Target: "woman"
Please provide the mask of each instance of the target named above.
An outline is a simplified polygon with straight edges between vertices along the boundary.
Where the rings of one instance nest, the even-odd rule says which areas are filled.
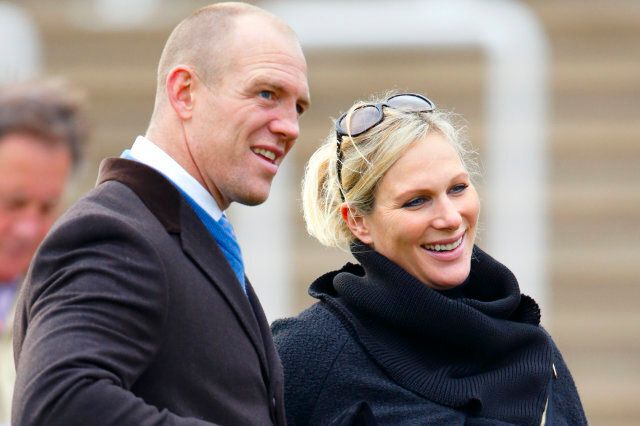
[[[473,169],[468,152],[449,114],[437,109],[429,99],[417,94],[399,94],[379,102],[354,104],[336,123],[336,130],[312,156],[307,167],[303,188],[304,214],[309,233],[325,245],[350,249],[359,264],[346,264],[342,269],[324,274],[311,285],[309,294],[320,301],[296,317],[279,321],[273,324],[274,337],[284,366],[287,415],[290,425],[348,423],[348,419],[380,424],[587,424],[574,382],[554,342],[539,324],[540,312],[532,298],[520,294],[515,276],[504,266],[474,245],[480,204],[470,176]]]

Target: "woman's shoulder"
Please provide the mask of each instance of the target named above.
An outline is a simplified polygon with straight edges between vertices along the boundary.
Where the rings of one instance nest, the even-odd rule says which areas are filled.
[[[347,332],[339,320],[328,308],[324,303],[318,302],[299,314],[298,316],[276,320],[271,326],[275,344],[282,358],[283,354],[293,353],[298,357],[306,353],[311,356],[321,353],[325,356],[329,353],[336,352],[349,337]]]
[[[350,339],[348,334],[339,321],[327,308],[322,302],[318,302],[297,316],[275,321],[272,325],[274,342],[280,356],[284,371],[284,383],[287,419],[290,424],[306,423],[313,415],[319,396],[322,392],[326,379],[330,374],[336,360]]]
[[[362,267],[348,262],[340,269],[328,272],[317,278],[311,285],[308,293],[319,301],[294,317],[277,320],[271,325],[274,340],[279,349],[295,345],[295,346],[320,343],[329,349],[338,346],[350,337],[340,319],[341,315],[335,315],[333,311],[339,303],[340,298],[333,286],[334,277],[341,273],[348,273],[360,275],[364,273]]]

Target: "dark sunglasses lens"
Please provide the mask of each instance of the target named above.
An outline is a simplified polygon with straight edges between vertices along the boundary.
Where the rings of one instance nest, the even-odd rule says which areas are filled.
[[[369,106],[364,106],[353,111],[350,117],[346,116],[339,123],[342,131],[346,134],[357,135],[364,132],[378,123],[381,117],[380,112],[375,106],[367,105]],[[349,126],[346,125],[349,120]]]
[[[402,95],[398,95],[391,98],[385,103],[392,108],[406,111],[419,112],[425,112],[432,111],[434,107],[433,103],[424,98],[413,95],[406,94]]]

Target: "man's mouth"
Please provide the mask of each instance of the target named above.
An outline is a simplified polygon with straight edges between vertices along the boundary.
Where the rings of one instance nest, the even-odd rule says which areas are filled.
[[[462,243],[464,237],[464,233],[463,235],[459,237],[456,241],[446,244],[426,244],[421,246],[427,250],[437,252],[442,252],[451,251],[455,249]]]
[[[274,162],[275,162],[276,157],[276,153],[262,148],[252,148],[252,151],[256,154],[261,156],[273,163]]]

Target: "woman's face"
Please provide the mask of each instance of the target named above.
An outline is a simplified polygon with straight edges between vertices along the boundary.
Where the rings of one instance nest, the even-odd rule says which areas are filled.
[[[462,283],[469,274],[471,257],[480,205],[477,193],[455,150],[443,135],[431,132],[423,139],[414,144],[387,172],[381,180],[375,194],[375,204],[372,213],[356,219],[359,225],[351,228],[359,239],[399,265],[411,274],[430,287],[438,289],[452,288]]]

